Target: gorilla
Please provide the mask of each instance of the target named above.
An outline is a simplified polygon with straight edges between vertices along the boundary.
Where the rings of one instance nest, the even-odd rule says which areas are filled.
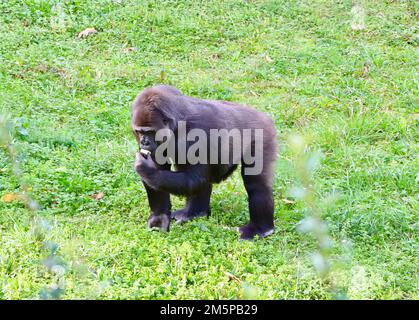
[[[184,95],[173,86],[161,85],[144,89],[136,98],[131,107],[131,128],[139,146],[134,167],[141,179],[147,193],[151,214],[148,220],[148,227],[169,231],[170,219],[174,219],[179,223],[198,217],[210,215],[210,201],[212,184],[220,182],[229,177],[240,163],[241,174],[248,197],[248,205],[250,221],[239,229],[241,239],[250,240],[256,236],[265,237],[274,232],[274,206],[272,186],[273,180],[273,168],[277,155],[276,129],[273,122],[267,115],[252,108],[231,102],[214,100],[204,100]],[[198,129],[207,135],[201,141],[202,148],[198,151],[200,161],[193,161],[180,156],[182,148],[189,154],[196,142],[179,134],[181,123],[188,136]],[[229,137],[222,143],[221,139],[210,139],[213,130],[225,131],[239,133],[243,141],[238,144],[242,151],[234,153],[234,145]],[[187,200],[185,208],[171,212],[170,194],[186,196]],[[158,148],[173,142],[174,149],[166,162],[157,161]],[[166,139],[157,139],[159,130],[169,130]],[[256,160],[252,163],[246,160],[246,156],[251,159],[260,159],[260,168],[252,171],[256,166]],[[246,129],[250,133],[245,140]]]

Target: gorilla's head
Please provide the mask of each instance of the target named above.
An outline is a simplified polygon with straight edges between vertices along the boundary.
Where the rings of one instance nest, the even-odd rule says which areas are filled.
[[[147,89],[137,96],[131,108],[131,127],[140,149],[149,151],[153,153],[161,142],[157,142],[155,139],[156,132],[161,129],[174,129],[176,116],[170,107],[170,102],[171,96],[182,95],[178,90],[174,91],[173,87],[167,86],[159,86],[157,87]]]

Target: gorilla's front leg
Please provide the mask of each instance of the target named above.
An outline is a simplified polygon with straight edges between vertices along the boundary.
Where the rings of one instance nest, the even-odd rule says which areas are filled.
[[[171,206],[170,197],[168,193],[160,191],[155,190],[151,188],[143,181],[147,194],[150,208],[152,212],[148,219],[148,223],[147,224],[149,228],[157,228],[163,231],[169,231],[170,225]]]
[[[171,204],[170,199],[170,194],[161,190],[157,190],[151,187],[140,174],[141,173],[139,169],[144,158],[138,153],[137,153],[134,167],[138,174],[141,176],[143,184],[146,190],[149,204],[152,213],[151,214],[148,219],[148,223],[147,224],[149,228],[157,228],[163,231],[169,231],[170,225]],[[161,166],[156,164],[155,166],[156,170],[170,170],[170,165],[165,165]]]
[[[185,222],[197,217],[208,216],[210,215],[210,200],[212,188],[212,184],[208,184],[208,185],[204,187],[202,191],[195,195],[188,196],[186,206],[182,209],[176,211],[172,213],[171,217],[175,219],[177,223]]]

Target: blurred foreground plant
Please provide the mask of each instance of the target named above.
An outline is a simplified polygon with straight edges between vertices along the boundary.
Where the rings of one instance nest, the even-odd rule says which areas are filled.
[[[23,202],[25,206],[31,213],[30,231],[35,240],[42,243],[44,249],[48,250],[48,256],[43,260],[43,264],[53,276],[54,282],[49,288],[43,288],[40,293],[41,299],[57,299],[61,297],[65,290],[65,284],[66,262],[56,253],[59,247],[56,243],[46,240],[51,232],[52,227],[45,218],[38,216],[39,204],[31,197],[28,185],[24,182],[24,178],[20,167],[16,151],[13,144],[13,140],[15,129],[13,122],[7,116],[0,114],[0,148],[4,149],[10,161],[13,174],[18,181],[21,191],[17,193],[17,199]]]
[[[322,209],[317,198],[313,176],[321,161],[322,155],[321,150],[311,150],[308,146],[306,139],[299,135],[291,135],[288,142],[293,155],[293,162],[294,170],[297,182],[290,190],[290,195],[296,199],[302,202],[306,211],[306,217],[298,223],[297,228],[299,232],[312,234],[316,240],[316,251],[311,254],[311,261],[318,275],[328,286],[334,298],[346,298],[346,295],[338,285],[331,275],[333,265],[331,256],[331,252],[333,247],[333,242],[330,236],[327,224],[322,218]],[[335,196],[333,193],[327,200],[329,205],[334,200]]]

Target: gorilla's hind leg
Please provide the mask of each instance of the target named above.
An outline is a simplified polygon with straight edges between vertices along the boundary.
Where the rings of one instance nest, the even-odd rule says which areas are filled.
[[[242,168],[242,175],[244,183],[248,196],[248,202],[250,218],[250,222],[240,228],[240,238],[244,240],[251,240],[257,235],[262,238],[272,234],[274,230],[274,205],[272,189],[272,185],[269,176],[264,174],[256,175],[245,175]]]
[[[208,184],[201,192],[195,195],[188,197],[187,200],[186,206],[182,209],[176,211],[171,214],[171,217],[175,219],[177,223],[185,222],[197,217],[208,216],[210,215],[210,200],[212,188],[211,184]]]

